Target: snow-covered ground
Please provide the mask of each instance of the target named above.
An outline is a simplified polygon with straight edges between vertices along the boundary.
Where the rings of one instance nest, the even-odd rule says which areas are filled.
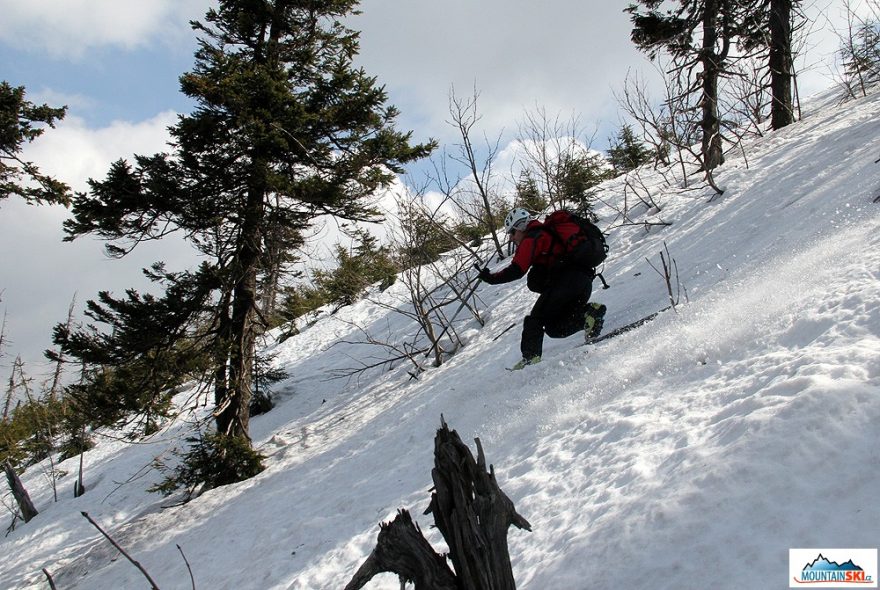
[[[726,192],[710,201],[711,191],[664,186],[658,174],[643,174],[659,210],[634,206],[627,226],[611,206],[600,207],[601,226],[608,227],[612,252],[604,271],[612,289],[595,289],[593,298],[608,304],[607,330],[668,305],[665,284],[650,265],[658,266],[665,243],[689,300],[633,332],[588,348],[577,347],[580,336],[545,342],[544,362],[515,373],[504,370],[518,360],[519,327],[493,339],[528,310],[536,297],[521,283],[479,288],[485,328],[463,315],[458,328],[467,345],[446,363],[410,381],[405,367],[362,374],[359,379],[326,379],[330,373],[383,353],[379,348],[346,343],[363,338],[359,328],[384,341],[414,331],[403,316],[387,309],[403,296],[402,285],[323,318],[297,336],[271,347],[292,377],[280,385],[276,409],[252,421],[254,441],[267,456],[265,473],[240,484],[212,490],[183,506],[144,490],[161,478],[150,463],[181,444],[188,425],[180,421],[148,441],[133,445],[106,437],[85,457],[87,494],[72,499],[76,461],[64,462],[59,501],[54,503],[45,470],[35,466],[22,477],[41,514],[0,541],[0,588],[46,588],[45,567],[61,589],[147,588],[147,582],[79,513],[85,510],[149,571],[161,589],[192,587],[181,552],[185,553],[199,589],[335,589],[343,587],[374,545],[379,523],[407,507],[438,550],[443,543],[427,515],[434,434],[442,417],[468,441],[479,437],[504,489],[534,532],[510,530],[510,550],[518,586],[525,589],[771,589],[788,587],[788,549],[800,547],[876,548],[880,543],[880,225],[880,163],[880,94],[841,105],[829,96],[815,101],[803,121],[731,152],[715,178]],[[619,208],[625,185],[620,179],[604,185],[601,198]],[[400,589],[396,576],[375,577],[368,589]]]

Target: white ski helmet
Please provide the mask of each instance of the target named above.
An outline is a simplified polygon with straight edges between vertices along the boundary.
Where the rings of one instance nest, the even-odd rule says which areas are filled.
[[[515,208],[509,212],[505,219],[504,224],[505,232],[509,234],[517,230],[523,231],[532,218],[531,214],[526,210],[522,208]]]

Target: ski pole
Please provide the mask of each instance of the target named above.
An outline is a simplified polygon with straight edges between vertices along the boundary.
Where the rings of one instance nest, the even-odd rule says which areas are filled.
[[[492,342],[496,341],[503,335],[515,327],[518,323],[519,322],[514,322],[507,327],[494,337],[493,336]]]

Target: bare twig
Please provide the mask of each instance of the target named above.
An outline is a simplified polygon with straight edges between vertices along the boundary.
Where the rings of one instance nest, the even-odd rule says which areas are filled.
[[[49,584],[51,590],[57,590],[57,588],[51,575],[47,569],[42,567],[42,571],[46,577]]]
[[[688,301],[686,290],[681,284],[676,261],[669,254],[668,247],[664,241],[664,251],[660,252],[662,271],[655,266],[650,260],[646,258],[647,262],[663,279],[667,289],[667,293],[670,301],[671,306],[675,311],[681,300],[682,291],[684,293],[685,301]],[[674,289],[673,286],[673,278],[674,280]]]
[[[146,570],[142,567],[140,563],[135,560],[107,533],[91,518],[87,512],[83,511],[81,513],[116,549],[146,577],[151,586],[151,590],[159,590],[157,585]]]
[[[52,379],[52,384],[49,391],[49,397],[51,401],[55,401],[60,392],[62,374],[65,361],[63,351],[59,350],[54,355],[56,363]],[[71,301],[65,326],[66,330],[70,332],[72,329],[74,318],[76,302],[76,292]]]
[[[180,545],[178,543],[176,546],[182,557],[185,563],[190,576],[191,581],[193,590],[196,590],[196,586],[192,570],[188,561]]]
[[[0,503],[2,503],[4,508],[9,512],[12,517],[12,521],[8,527],[4,536],[8,537],[11,532],[15,530],[16,522],[21,519],[19,511],[15,509],[15,507],[6,501],[5,497],[0,497]]]

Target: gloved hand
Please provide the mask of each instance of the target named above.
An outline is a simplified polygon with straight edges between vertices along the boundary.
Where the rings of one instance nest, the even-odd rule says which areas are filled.
[[[479,279],[488,284],[494,284],[493,281],[494,281],[492,273],[490,272],[488,268],[484,268],[479,271],[478,277]]]

